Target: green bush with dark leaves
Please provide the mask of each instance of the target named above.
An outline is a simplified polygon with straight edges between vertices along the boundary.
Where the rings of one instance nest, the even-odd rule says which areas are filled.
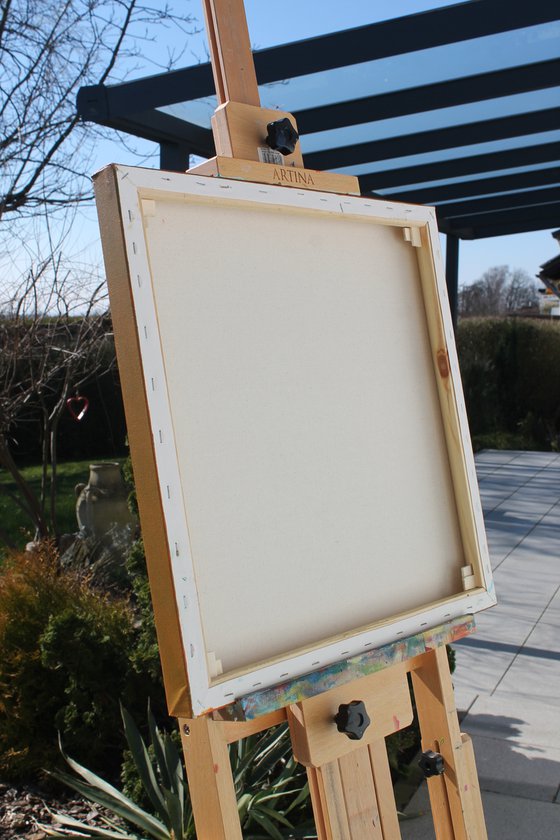
[[[119,704],[121,700],[138,712],[146,706],[147,698],[154,689],[154,682],[150,677],[139,673],[132,660],[138,633],[138,623],[127,600],[94,591],[75,575],[60,570],[56,551],[46,542],[32,553],[14,554],[6,560],[0,572],[0,775],[14,781],[37,777],[43,768],[50,769],[59,762],[58,731],[74,756],[110,774],[118,774],[123,750]]]
[[[153,697],[163,698],[163,680],[149,583],[147,573],[143,543],[141,538],[133,543],[126,560],[126,569],[130,583],[135,612],[138,616],[137,631],[134,649],[130,651],[131,661],[135,671],[148,677],[153,681],[154,687]]]

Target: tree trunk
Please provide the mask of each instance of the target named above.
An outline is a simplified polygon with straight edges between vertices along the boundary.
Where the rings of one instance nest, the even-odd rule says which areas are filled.
[[[48,466],[49,442],[49,419],[47,409],[43,402],[42,409],[42,423],[43,429],[42,452],[41,486],[40,503],[43,516],[45,517],[47,492]]]
[[[58,531],[56,506],[57,494],[57,441],[58,429],[61,417],[64,410],[70,389],[69,384],[71,380],[72,365],[68,365],[64,382],[60,396],[48,418],[49,436],[51,477],[50,488],[50,519],[52,527],[52,532],[56,539],[60,536]]]
[[[60,408],[51,414],[50,443],[50,456],[51,472],[50,495],[50,516],[53,534],[58,541],[59,536],[57,521],[56,503],[57,497],[57,435],[62,409]],[[65,406],[65,399],[62,405]]]
[[[36,538],[42,539],[49,537],[49,531],[48,524],[45,520],[41,506],[36,494],[21,473],[13,459],[7,442],[5,437],[0,437],[0,465],[5,468],[12,477],[28,508],[31,519],[36,530]]]

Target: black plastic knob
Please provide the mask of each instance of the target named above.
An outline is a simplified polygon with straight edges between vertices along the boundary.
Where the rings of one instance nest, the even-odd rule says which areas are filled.
[[[286,117],[267,124],[268,135],[266,139],[267,144],[273,149],[278,151],[285,156],[292,154],[294,152],[299,136],[289,119]]]
[[[360,740],[371,722],[363,702],[355,700],[347,704],[341,704],[337,714],[334,718],[338,731],[347,735],[347,737],[353,740]]]
[[[423,752],[418,764],[426,779],[434,776],[443,774],[445,769],[442,755],[428,749],[427,751]]]

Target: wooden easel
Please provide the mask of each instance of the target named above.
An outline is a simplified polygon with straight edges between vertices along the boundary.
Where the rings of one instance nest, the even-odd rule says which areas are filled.
[[[270,691],[257,694],[230,708],[194,719],[179,718],[198,840],[238,840],[242,837],[227,744],[288,720],[294,754],[307,768],[317,833],[320,840],[396,840],[401,838],[384,738],[411,723],[412,711],[407,675],[411,674],[424,751],[432,751],[443,757],[444,771],[427,779],[437,840],[484,840],[486,833],[471,740],[459,730],[445,644],[473,631],[474,623],[469,617],[387,647],[379,658],[374,650],[359,658],[332,689],[322,691],[320,679],[314,679],[312,688],[304,678],[276,691],[270,704]],[[266,137],[268,124],[287,117],[296,129],[293,116],[261,108],[243,4],[243,0],[203,0],[219,104],[212,122],[217,157],[193,169],[190,173],[359,195],[357,178],[305,170],[298,142],[291,154],[267,163]],[[351,740],[339,732],[333,721],[340,705],[362,700],[372,721],[360,740]]]
[[[195,720],[179,719],[198,840],[242,840],[227,744],[288,720],[295,758],[306,765],[318,840],[400,840],[401,836],[384,737],[412,723],[412,712],[407,673],[411,674],[424,751],[442,755],[445,773],[428,778],[429,795],[437,840],[483,840],[487,837],[471,739],[460,733],[445,644],[473,631],[473,620],[458,622],[387,647],[382,658],[388,662],[376,672],[346,683],[271,712],[266,712],[267,691],[247,700],[252,713],[264,712],[247,721],[227,720],[228,709]],[[340,705],[358,698],[364,701],[371,723],[360,741],[348,740],[332,723]],[[286,689],[286,696],[302,692],[309,695],[309,686],[304,679]],[[405,651],[417,649],[425,651],[409,657]],[[279,702],[278,692],[272,695]]]

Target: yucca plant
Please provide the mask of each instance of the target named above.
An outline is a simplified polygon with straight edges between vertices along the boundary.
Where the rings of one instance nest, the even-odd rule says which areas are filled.
[[[180,751],[169,734],[159,730],[150,709],[148,715],[150,748],[146,743],[128,712],[122,709],[126,740],[144,792],[154,813],[149,812],[124,793],[63,753],[65,759],[74,774],[57,771],[51,774],[105,812],[100,815],[101,825],[93,826],[61,813],[53,813],[55,826],[39,826],[48,835],[55,838],[111,838],[119,840],[189,840],[196,837],[185,772]],[[293,760],[287,726],[281,725],[262,734],[249,737],[231,746],[230,753],[241,824],[246,838],[252,840],[316,837],[309,811],[308,792],[304,770]]]
[[[243,739],[231,745],[230,756],[241,824],[246,837],[254,840],[264,837],[279,840],[286,838],[314,838],[316,835],[310,809],[309,791],[304,768],[296,762],[293,756],[287,724],[282,724],[261,734]],[[262,833],[252,833],[256,829]]]

